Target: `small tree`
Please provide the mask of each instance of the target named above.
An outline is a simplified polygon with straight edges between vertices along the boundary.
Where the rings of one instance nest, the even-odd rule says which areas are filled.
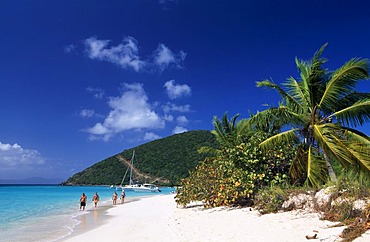
[[[296,64],[300,73],[300,80],[291,77],[283,84],[283,88],[268,80],[257,82],[257,87],[266,87],[274,89],[281,95],[282,99],[278,107],[272,107],[255,115],[250,119],[251,123],[257,124],[272,117],[282,124],[286,125],[284,131],[266,139],[261,143],[261,147],[268,149],[283,142],[296,143],[297,154],[292,164],[290,172],[293,179],[297,181],[302,178],[306,179],[306,184],[316,187],[326,182],[329,176],[331,180],[337,180],[332,165],[335,161],[343,167],[366,171],[370,171],[370,139],[364,134],[352,128],[361,125],[370,120],[370,93],[355,92],[355,86],[360,80],[369,79],[368,60],[356,58],[351,59],[335,71],[328,71],[322,67],[326,60],[320,56],[326,46],[325,44],[320,50],[316,52],[311,61],[296,60]]]

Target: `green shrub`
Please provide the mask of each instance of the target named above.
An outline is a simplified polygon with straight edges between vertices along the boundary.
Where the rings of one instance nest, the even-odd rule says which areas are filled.
[[[182,189],[177,191],[176,202],[181,205],[184,206],[193,201],[202,201],[206,207],[226,206],[235,203],[238,198],[243,197],[249,197],[253,192],[253,183],[247,180],[247,175],[243,170],[236,168],[231,161],[223,159],[216,159],[208,158],[192,172],[188,178],[183,179],[181,183]]]
[[[253,198],[256,193],[263,187],[277,184],[288,183],[289,179],[288,173],[291,160],[294,155],[294,149],[288,145],[286,147],[276,146],[274,150],[262,151],[258,144],[267,136],[258,132],[247,141],[233,147],[226,147],[222,149],[213,157],[205,159],[203,163],[198,166],[195,171],[191,172],[189,177],[182,180],[181,183],[182,189],[178,191],[176,199],[177,203],[184,206],[193,201],[202,201],[205,207],[210,207],[234,205],[246,200]]]

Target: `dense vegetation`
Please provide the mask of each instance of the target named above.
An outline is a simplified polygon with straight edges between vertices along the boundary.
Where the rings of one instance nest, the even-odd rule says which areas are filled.
[[[354,128],[370,121],[370,93],[360,93],[355,90],[355,86],[359,81],[369,79],[369,60],[356,58],[352,59],[336,70],[330,71],[323,67],[326,60],[321,55],[326,45],[314,54],[311,61],[295,60],[300,74],[299,80],[291,77],[281,87],[269,80],[257,82],[257,86],[271,88],[277,90],[282,99],[277,107],[271,107],[264,111],[252,114],[250,118],[237,121],[238,115],[228,119],[226,113],[222,119],[214,118],[213,122],[214,128],[213,133],[220,145],[219,149],[203,148],[209,155],[201,165],[186,178],[181,181],[182,189],[178,189],[177,203],[185,206],[193,201],[202,201],[206,207],[223,205],[238,204],[256,198],[256,195],[273,186],[283,187],[292,186],[302,186],[316,188],[321,187],[329,182],[335,182],[337,175],[356,174],[355,178],[369,181],[370,167],[370,138]],[[369,189],[369,183],[362,183]]]
[[[187,132],[156,140],[124,151],[97,163],[90,167],[74,175],[62,184],[67,185],[83,185],[87,184],[96,185],[103,185],[120,184],[123,177],[127,169],[127,164],[118,158],[119,155],[127,160],[131,159],[134,149],[135,151],[134,166],[140,174],[134,173],[134,179],[140,182],[153,182],[162,185],[171,185],[178,184],[181,178],[189,176],[189,171],[194,169],[200,162],[205,159],[206,154],[199,154],[198,149],[203,146],[212,147],[218,147],[215,137],[208,131],[200,130]],[[125,180],[126,185],[128,183],[129,177],[127,176]]]
[[[199,165],[195,171],[191,173],[189,177],[182,180],[182,188],[178,193],[176,200],[178,204],[185,205],[193,201],[203,201],[206,207],[236,204],[247,202],[263,187],[271,185],[289,183],[290,179],[288,175],[289,168],[295,153],[292,144],[277,145],[272,149],[264,151],[258,145],[270,135],[260,130],[248,131],[248,123],[243,121],[236,123],[237,114],[229,121],[226,113],[220,121],[216,116],[213,121],[215,129],[213,133],[220,144],[218,149],[204,147],[200,150],[209,154],[209,155],[202,164]]]

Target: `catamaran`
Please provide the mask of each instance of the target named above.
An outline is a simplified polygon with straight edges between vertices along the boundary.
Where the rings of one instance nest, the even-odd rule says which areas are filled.
[[[116,190],[120,190],[124,189],[126,191],[145,192],[161,192],[161,191],[158,187],[153,184],[145,183],[146,184],[134,183],[132,179],[133,177],[133,164],[135,155],[135,151],[133,151],[133,153],[132,157],[130,161],[130,165],[127,169],[123,178],[120,185],[117,188],[116,186]],[[130,168],[130,171],[129,184],[123,186],[123,184],[129,168]]]

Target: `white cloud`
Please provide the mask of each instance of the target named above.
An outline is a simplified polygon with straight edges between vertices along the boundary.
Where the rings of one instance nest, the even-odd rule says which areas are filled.
[[[0,142],[0,177],[4,179],[14,179],[40,175],[40,170],[44,169],[45,164],[45,160],[37,150],[23,148],[17,143],[13,144],[9,144]]]
[[[178,126],[177,126],[173,129],[172,133],[175,134],[183,133],[188,131],[186,128]]]
[[[104,90],[98,87],[98,88],[89,87],[85,89],[88,91],[88,92],[93,94],[94,98],[101,99],[103,98],[105,92],[104,91]]]
[[[185,84],[181,85],[180,84],[176,84],[174,80],[170,80],[165,83],[164,86],[166,89],[168,96],[171,100],[185,96],[187,96],[191,95],[191,87]]]
[[[172,103],[168,103],[162,106],[162,107],[165,113],[168,113],[172,111],[184,113],[185,112],[191,112],[190,105],[186,104],[187,105],[177,105]]]
[[[95,115],[95,111],[91,109],[82,109],[80,112],[80,116],[84,118],[90,118],[94,116]]]
[[[189,121],[188,120],[185,116],[178,116],[176,120],[179,125],[187,125]]]
[[[87,39],[86,38],[85,43],[86,51],[89,58],[103,61],[107,61],[117,65],[124,69],[131,68],[137,72],[142,70],[146,64],[140,58],[138,54],[138,50],[137,41],[132,37],[125,37],[122,42],[122,43],[116,46],[109,46],[110,40],[99,40],[95,37],[91,37]]]
[[[111,97],[108,103],[111,110],[103,123],[98,123],[85,131],[91,134],[93,139],[100,138],[107,140],[116,133],[134,129],[157,129],[164,128],[165,124],[164,120],[152,109],[152,107],[148,101],[148,98],[143,88],[142,84],[135,83],[130,85],[125,82],[122,95],[118,97]]]
[[[140,57],[138,43],[136,39],[130,36],[124,38],[121,43],[115,46],[110,45],[110,40],[100,40],[95,37],[91,37],[85,40],[85,50],[89,58],[112,63],[119,66],[124,69],[132,69],[137,72],[146,71],[162,71],[170,66],[174,66],[181,69],[183,62],[186,57],[186,53],[182,51],[176,54],[163,44],[159,44],[156,50],[153,50],[152,59],[144,59]]]
[[[0,141],[0,163],[1,167],[11,167],[21,165],[25,165],[44,164],[44,158],[42,158],[38,151],[30,149],[24,149],[19,145],[15,143],[14,145],[1,143]]]
[[[175,54],[167,47],[163,44],[159,44],[157,48],[154,52],[153,62],[156,64],[160,71],[160,72],[167,68],[171,65],[173,65],[176,67],[181,68],[183,62],[186,57],[186,53],[182,51],[181,51],[177,54]]]
[[[162,137],[152,132],[146,132],[144,138],[145,141],[151,141],[162,138]]]

